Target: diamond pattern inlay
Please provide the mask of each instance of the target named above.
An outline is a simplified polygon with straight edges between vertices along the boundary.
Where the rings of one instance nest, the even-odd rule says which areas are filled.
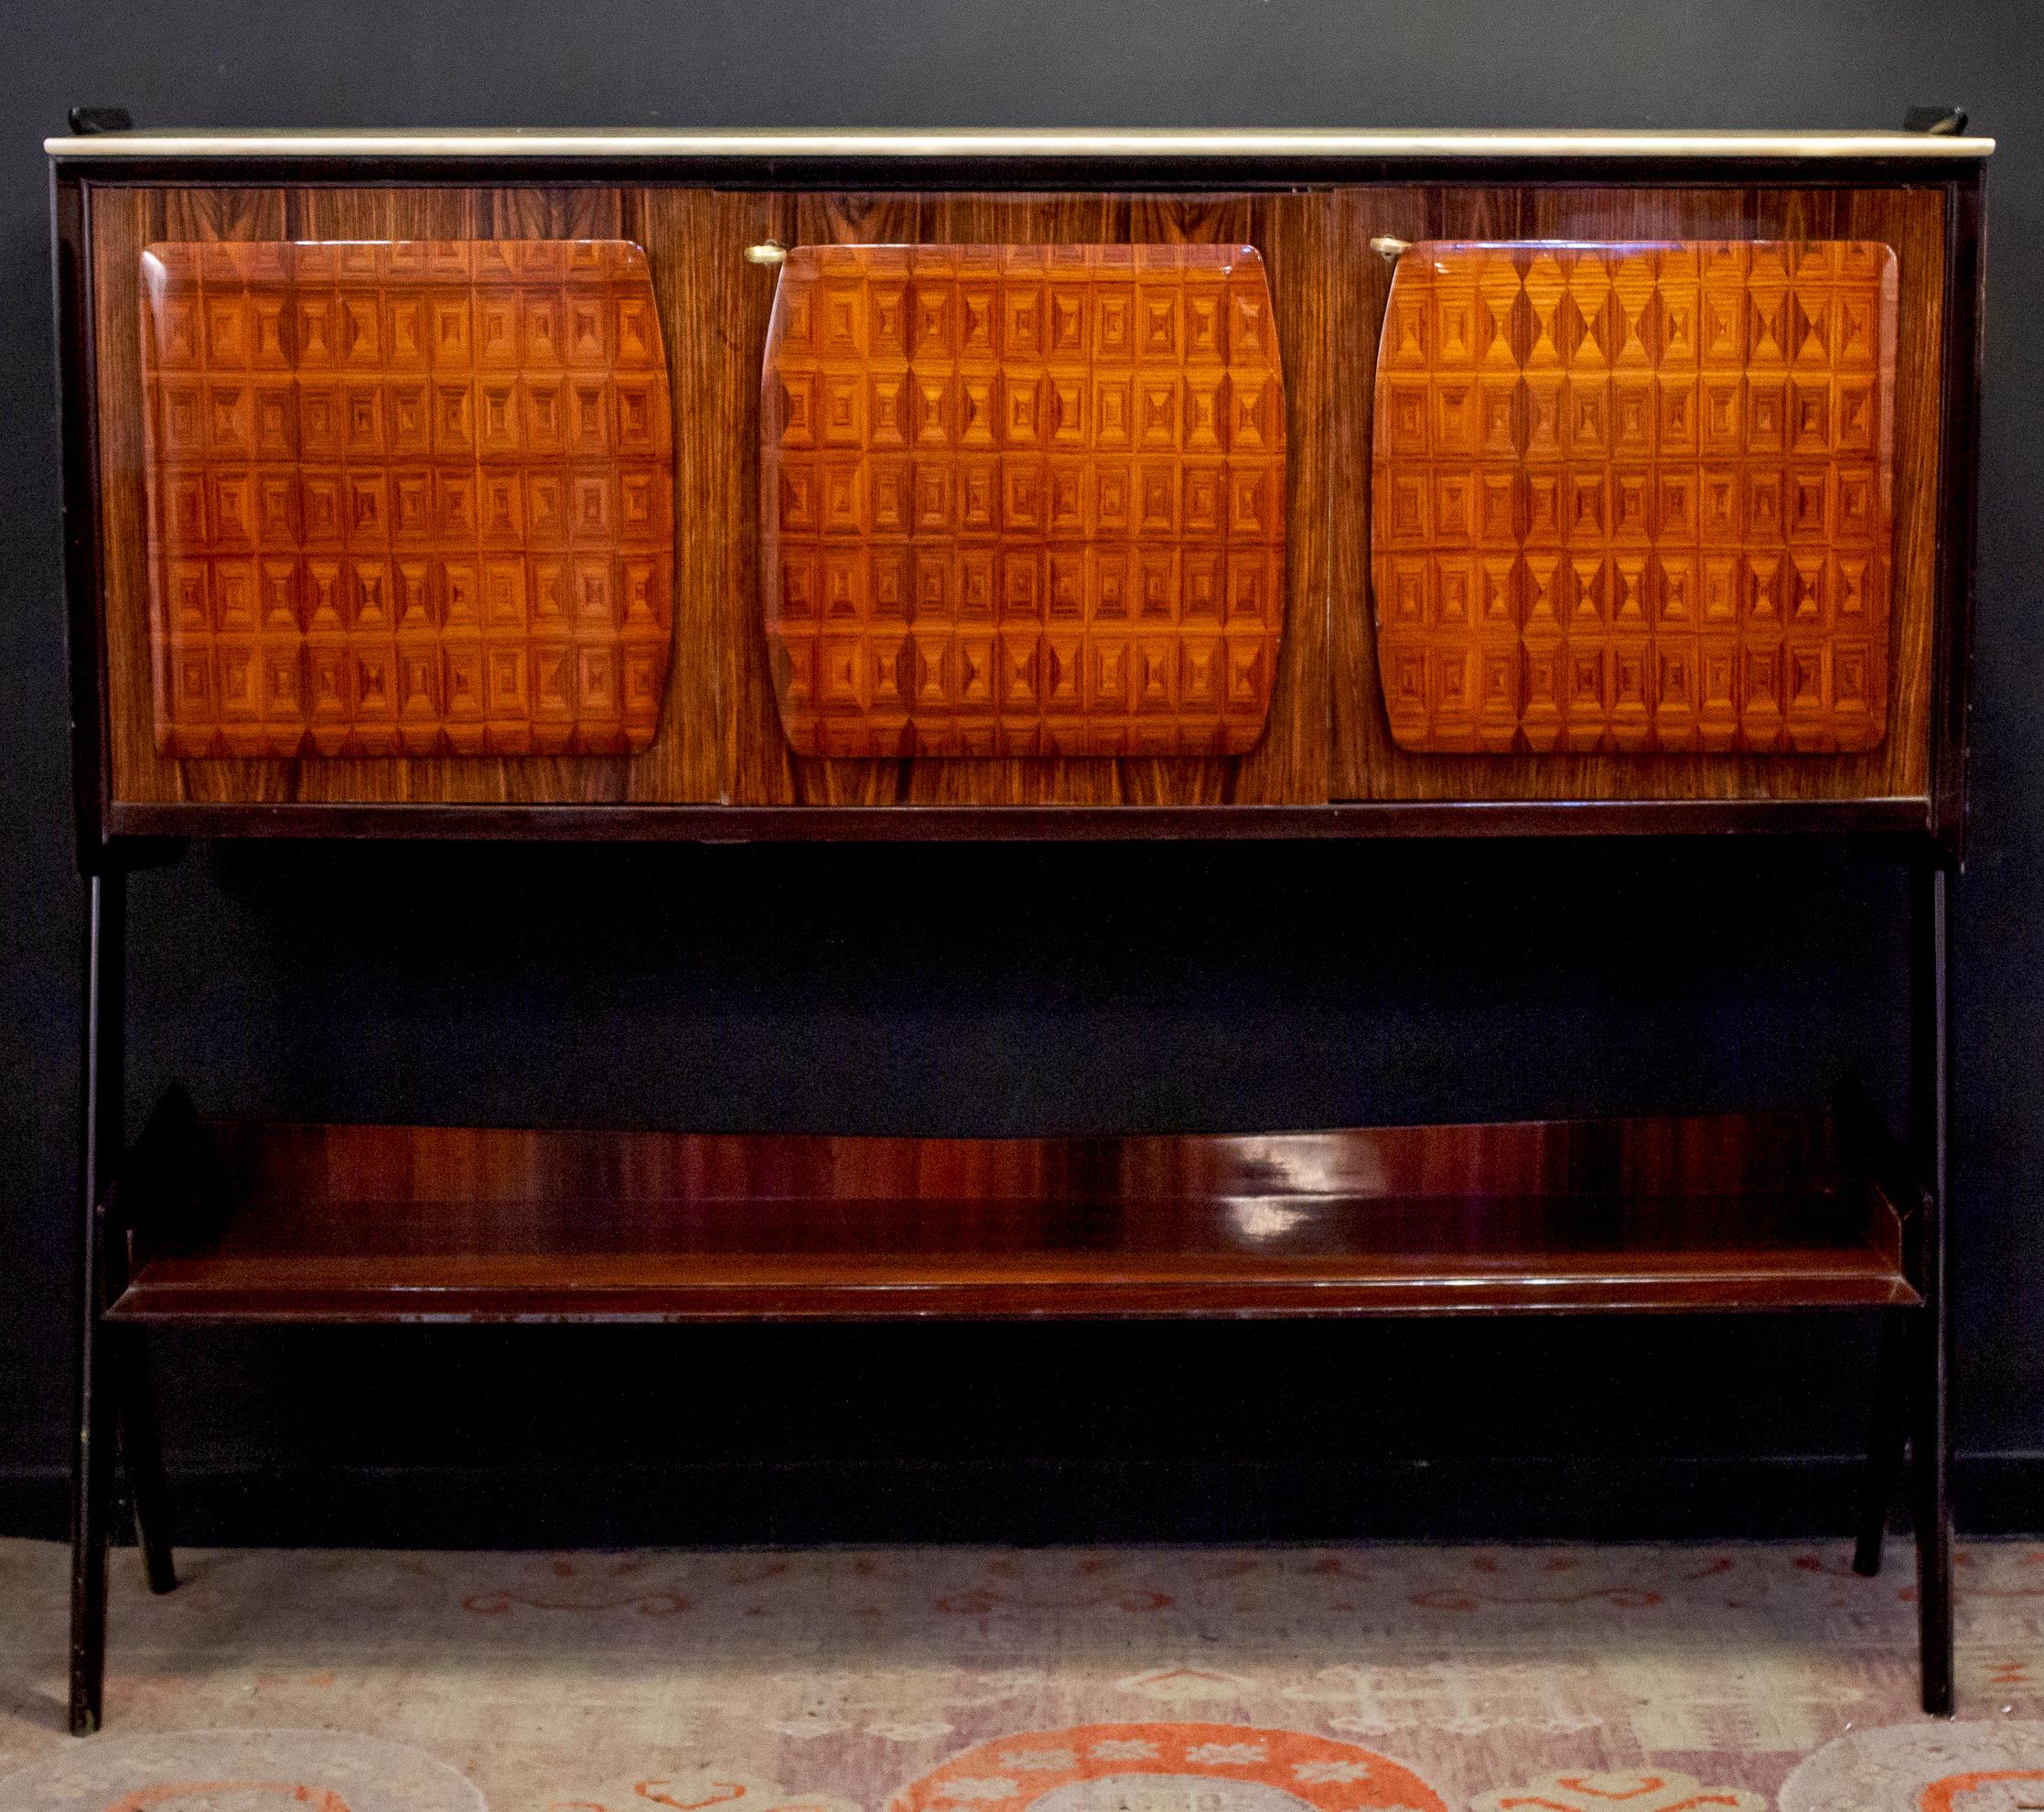
[[[155,719],[158,749],[174,757],[605,753],[644,750],[656,733],[670,664],[673,571],[672,415],[664,349],[644,253],[619,240],[157,243],[142,255]]]
[[[1893,401],[1898,286],[1894,251],[1873,242],[1695,242],[1634,244],[1415,243],[1400,256],[1387,303],[1374,399],[1372,556],[1380,671],[1392,733],[1404,749],[1437,751],[1573,750],[1854,751],[1875,748],[1887,731],[1891,577]]]
[[[802,246],[787,254],[762,373],[763,609],[781,722],[795,752],[816,757],[1235,755],[1256,743],[1269,710],[1285,611],[1285,412],[1281,366],[1264,264],[1253,247],[1185,245]]]

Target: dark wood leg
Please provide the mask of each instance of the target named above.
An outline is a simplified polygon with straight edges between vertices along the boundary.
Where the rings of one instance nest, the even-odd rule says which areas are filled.
[[[1917,1314],[1915,1416],[1912,1433],[1922,1707],[1930,1715],[1951,1716],[1953,1710],[1953,1530],[1949,1486],[1948,1386],[1951,1332],[1946,1270],[1949,1103],[1948,878],[1942,867],[1925,867],[1914,877],[1912,990],[1912,1140],[1925,1189],[1920,1261],[1924,1306]]]
[[[1887,1524],[1901,1472],[1910,1418],[1913,1310],[1890,1310],[1882,1317],[1877,1370],[1873,1418],[1853,1564],[1856,1571],[1870,1578],[1880,1571]]]
[[[107,1340],[102,1312],[105,1302],[109,1257],[102,1204],[109,1168],[122,1146],[125,878],[115,869],[88,877],[88,941],[83,1034],[81,1286],[78,1305],[77,1408],[73,1481],[69,1725],[73,1735],[90,1734],[101,1725],[105,1646],[107,1547],[114,1450],[117,1346]]]
[[[129,1328],[119,1332],[119,1440],[121,1465],[132,1500],[136,1536],[150,1591],[159,1595],[174,1591],[178,1583],[170,1536],[168,1491],[163,1466],[152,1372],[142,1332]]]

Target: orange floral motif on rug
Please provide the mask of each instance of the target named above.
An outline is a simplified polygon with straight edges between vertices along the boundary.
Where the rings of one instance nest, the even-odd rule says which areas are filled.
[[[896,1797],[890,1812],[931,1812],[970,1806],[976,1812],[1118,1812],[1124,1807],[1161,1812],[1178,1805],[1211,1805],[1215,1812],[1300,1807],[1329,1812],[1447,1812],[1441,1799],[1411,1771],[1365,1749],[1298,1731],[1220,1724],[1143,1723],[1093,1725],[1012,1736],[966,1751]],[[1280,1798],[1210,1790],[1221,1782],[1237,1788],[1277,1789]]]

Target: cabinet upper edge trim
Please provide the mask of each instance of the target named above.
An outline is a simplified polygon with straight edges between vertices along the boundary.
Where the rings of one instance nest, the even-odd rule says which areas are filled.
[[[45,139],[46,154],[62,163],[116,164],[154,160],[558,158],[1040,159],[1233,157],[1250,159],[1530,160],[1637,158],[1657,160],[1724,159],[1977,161],[1994,154],[1993,137],[1889,131],[1851,132],[1246,129],[806,130],[676,131],[626,129],[571,131],[536,130],[134,131]]]

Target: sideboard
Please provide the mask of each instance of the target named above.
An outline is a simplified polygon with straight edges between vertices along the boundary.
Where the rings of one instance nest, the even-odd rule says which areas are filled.
[[[81,133],[49,141],[76,816],[90,905],[70,1726],[100,1723],[108,1531],[118,1452],[153,1587],[176,1583],[145,1339],[160,1326],[324,1322],[1877,1310],[1884,1329],[1857,1566],[1873,1572],[1905,1448],[1912,1449],[1924,1706],[1953,1699],[1946,1410],[1947,879],[1963,857],[1987,141],[1947,119],[1929,132],[1758,134],[1350,132]],[[1206,1136],[946,1141],[280,1124],[199,1116],[175,1085],[132,1144],[123,1125],[125,875],[199,838],[826,839],[1539,837],[1841,836],[1877,844],[1911,875],[1910,1124],[1891,1132],[1852,1082],[1803,1113]]]

